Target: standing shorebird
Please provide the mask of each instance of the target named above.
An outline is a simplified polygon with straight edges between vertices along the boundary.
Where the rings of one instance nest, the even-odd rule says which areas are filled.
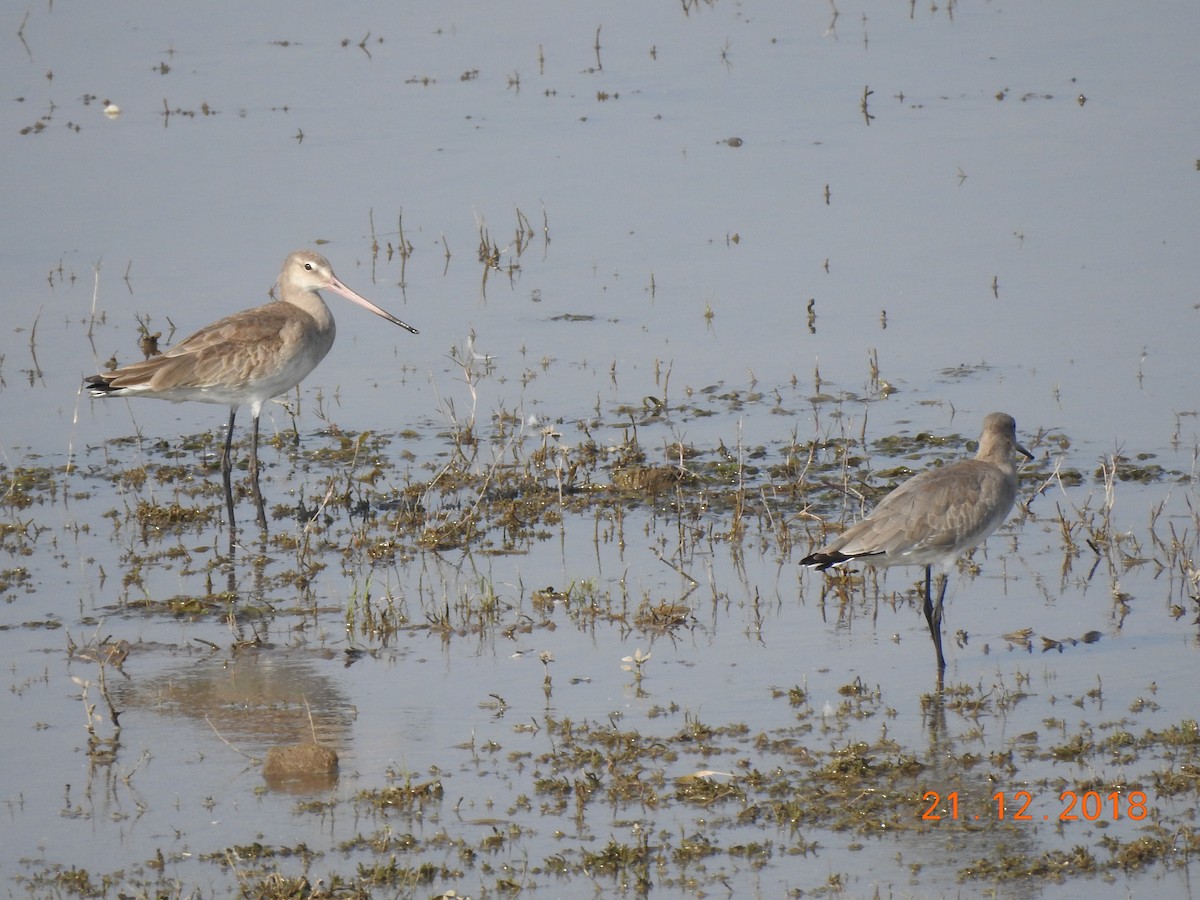
[[[822,570],[857,559],[875,567],[925,565],[924,612],[936,650],[939,675],[946,667],[942,649],[941,624],[948,572],[960,555],[983,542],[1008,516],[1016,496],[1015,452],[1032,459],[1033,455],[1017,441],[1015,420],[1008,414],[996,412],[985,416],[977,457],[930,469],[909,479],[886,496],[865,519],[852,526],[826,546],[802,559],[800,564]],[[940,565],[938,598],[935,606],[931,594],[932,566]]]
[[[334,319],[318,291],[330,290],[416,335],[418,331],[340,283],[327,259],[314,251],[302,250],[287,256],[280,275],[277,301],[236,313],[205,327],[158,356],[84,379],[89,392],[95,397],[150,397],[177,402],[191,400],[228,405],[231,411],[221,461],[228,511],[233,522],[233,500],[230,481],[232,434],[237,407],[248,403],[254,420],[249,465],[258,523],[265,530],[266,516],[258,481],[257,458],[260,412],[265,401],[295,388],[321,361],[331,349],[336,332]]]

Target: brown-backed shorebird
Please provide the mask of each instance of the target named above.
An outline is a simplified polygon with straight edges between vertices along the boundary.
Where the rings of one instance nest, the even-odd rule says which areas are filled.
[[[93,397],[149,397],[179,402],[190,400],[227,405],[230,409],[227,433],[221,459],[228,511],[232,525],[233,501],[230,480],[233,425],[238,407],[248,403],[254,421],[249,466],[258,522],[265,530],[266,516],[258,481],[257,457],[260,414],[265,401],[288,391],[301,382],[327,355],[335,339],[335,321],[318,291],[330,290],[416,335],[419,331],[341,284],[325,257],[308,249],[288,255],[278,281],[278,297],[274,302],[232,314],[204,328],[159,355],[84,380]]]
[[[983,542],[1007,518],[1016,497],[1017,475],[1014,452],[1032,459],[1032,454],[1017,441],[1015,420],[1008,414],[996,412],[985,416],[977,457],[930,469],[907,480],[884,498],[866,518],[852,526],[826,546],[802,559],[800,564],[822,570],[858,559],[874,567],[925,565],[924,612],[936,650],[939,675],[946,667],[942,649],[941,624],[948,572],[960,555]],[[931,592],[932,567],[938,564],[940,585],[935,605]]]

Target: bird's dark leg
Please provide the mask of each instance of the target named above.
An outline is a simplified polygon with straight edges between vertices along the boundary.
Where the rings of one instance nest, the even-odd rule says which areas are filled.
[[[231,485],[231,471],[232,467],[231,456],[231,448],[234,423],[237,407],[231,407],[227,430],[227,434],[223,449],[221,460],[221,467],[231,531],[234,526],[234,503]]]
[[[931,594],[931,585],[932,577],[931,566],[927,565],[926,569],[924,611],[936,651],[939,674],[946,668],[942,647],[942,631],[941,627],[943,610],[943,602],[948,580],[947,576],[941,572],[938,577],[940,584],[937,602],[935,607]]]
[[[256,506],[258,523],[265,533],[267,529],[267,522],[264,505],[259,484],[257,455],[259,436],[259,417],[255,415],[253,425],[253,434],[249,462],[253,495]]]

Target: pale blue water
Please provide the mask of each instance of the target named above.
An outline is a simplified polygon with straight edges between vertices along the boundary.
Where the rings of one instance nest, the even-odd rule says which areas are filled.
[[[0,171],[4,330],[0,331],[0,464],[102,468],[110,452],[133,464],[138,449],[106,449],[106,440],[140,431],[149,443],[220,428],[224,410],[196,405],[93,403],[77,387],[110,356],[136,357],[136,314],[177,338],[230,311],[264,301],[286,253],[319,241],[342,281],[422,330],[418,338],[384,327],[334,297],[338,344],[301,389],[300,432],[417,429],[404,479],[430,479],[448,445],[438,432],[473,408],[483,429],[498,408],[521,416],[533,447],[545,422],[574,444],[590,421],[652,394],[680,407],[703,391],[761,391],[770,399],[703,417],[680,411],[639,433],[642,445],[765,446],[773,463],[790,437],[916,431],[974,436],[986,411],[1011,411],[1027,444],[1041,429],[1068,437],[1038,451],[1088,475],[1112,452],[1145,453],[1184,478],[1117,486],[1114,527],[1129,535],[1128,555],[1162,558],[1148,528],[1195,553],[1197,136],[1198,18],[1189,4],[970,2],[935,9],[891,3],[829,4],[716,0],[684,14],[680,3],[356,5],[304,10],[270,2],[240,10],[125,3],[120,10],[59,3],[0,12]],[[314,592],[329,611],[302,633],[264,625],[275,644],[331,648],[332,655],[261,661],[323,701],[328,736],[345,759],[338,796],[380,785],[387,769],[447,769],[447,807],[505,809],[503,777],[478,777],[463,742],[494,739],[508,751],[546,752],[546,734],[513,727],[547,715],[600,720],[619,710],[631,727],[658,728],[648,709],[673,702],[708,722],[784,728],[789,713],[768,689],[805,683],[818,709],[855,677],[883,686],[897,740],[922,740],[918,695],[932,689],[931,651],[918,614],[884,608],[843,623],[819,605],[820,582],[766,544],[735,553],[720,540],[685,564],[701,584],[696,592],[655,555],[680,524],[642,510],[628,514],[623,548],[594,539],[609,523],[568,517],[562,533],[518,556],[417,557],[377,567],[355,550],[316,576]],[[230,677],[228,629],[212,620],[167,622],[113,611],[142,592],[120,582],[145,547],[103,514],[127,515],[140,493],[82,475],[63,477],[61,503],[0,512],[29,535],[31,557],[4,542],[0,569],[28,568],[29,587],[5,593],[0,644],[9,663],[0,737],[6,810],[0,869],[11,880],[31,858],[111,871],[141,863],[156,846],[199,854],[253,840],[336,844],[354,829],[294,815],[292,798],[254,793],[262,778],[203,721]],[[954,680],[985,686],[1029,674],[1035,699],[987,723],[981,746],[992,749],[1058,715],[1159,727],[1194,714],[1194,571],[1158,572],[1152,563],[1088,577],[1089,550],[1065,574],[1056,510],[1095,506],[1104,489],[1092,482],[1038,496],[1029,519],[990,540],[980,576],[953,583],[947,625],[973,638],[948,650]],[[505,603],[527,608],[532,589],[587,579],[631,602],[688,599],[698,624],[678,641],[656,640],[641,698],[620,665],[649,635],[574,628],[450,639],[405,632],[388,651],[343,669],[342,608],[365,587],[401,596],[414,617],[496,584]],[[887,840],[850,853],[846,837],[824,836],[817,860],[777,856],[763,870],[729,875],[736,893],[815,890],[834,872],[854,872],[851,892],[959,894],[954,864],[917,845],[926,868],[915,878]],[[110,773],[89,771],[77,685],[95,669],[66,659],[66,632],[155,643],[130,657],[122,756]],[[187,562],[146,566],[143,592],[157,598],[204,593],[204,566],[225,540],[209,528],[175,539]],[[1190,893],[1173,872],[1070,885],[1069,894]],[[1101,642],[1047,655],[1012,651],[999,636],[1023,626],[1054,638],[1101,630]],[[324,490],[325,469],[286,484],[279,456],[266,486],[274,499]],[[180,859],[173,870],[188,888],[221,894],[219,870]],[[813,409],[817,368],[825,391],[875,399]],[[262,737],[230,718],[221,734],[259,754]],[[469,387],[457,363],[469,349],[493,362]],[[482,290],[481,227],[502,253]],[[553,698],[543,696],[539,650],[555,654]],[[386,258],[402,216],[411,259]],[[894,393],[883,399],[869,384],[872,353]],[[677,809],[654,827],[687,832],[699,826]],[[513,243],[519,209],[534,233],[519,258]],[[540,837],[522,849],[538,862],[560,848]],[[800,519],[786,498],[765,498],[774,516]],[[474,870],[454,889],[476,896],[486,881]],[[444,809],[436,826],[479,839]],[[1152,687],[1160,712],[1127,713]],[[1071,704],[1102,682],[1104,707]],[[481,705],[494,692],[511,704],[503,718]],[[290,429],[289,415],[271,409],[265,431]],[[624,429],[599,426],[593,437],[617,445]],[[916,573],[896,572],[884,588],[902,591]],[[618,823],[590,823],[600,847]],[[1039,835],[1050,847],[1096,837]],[[238,585],[251,591],[254,573],[243,557]],[[1131,595],[1124,619],[1112,597]],[[342,521],[332,539],[353,545]]]

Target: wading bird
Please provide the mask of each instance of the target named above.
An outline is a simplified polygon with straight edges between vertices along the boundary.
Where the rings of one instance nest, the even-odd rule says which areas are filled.
[[[939,675],[945,669],[941,625],[948,572],[960,555],[983,542],[1007,517],[1016,498],[1017,470],[1013,455],[1017,452],[1031,459],[1033,455],[1017,441],[1015,420],[1006,413],[995,412],[985,416],[977,457],[933,468],[913,476],[887,495],[864,520],[856,523],[824,547],[801,560],[801,564],[821,571],[856,559],[875,567],[922,564],[925,568],[924,612],[936,651]],[[931,593],[932,566],[940,566],[938,599],[934,604]]]
[[[230,479],[233,426],[238,407],[248,403],[254,421],[249,463],[258,524],[266,530],[266,516],[258,480],[257,456],[260,412],[265,401],[295,388],[321,361],[333,346],[335,321],[318,291],[330,290],[416,335],[419,331],[347,288],[334,274],[328,259],[308,249],[289,254],[278,280],[278,300],[233,314],[205,327],[160,355],[84,379],[86,388],[95,397],[148,397],[178,402],[191,400],[228,405],[230,412],[221,462],[227,505],[232,527],[233,501]]]

